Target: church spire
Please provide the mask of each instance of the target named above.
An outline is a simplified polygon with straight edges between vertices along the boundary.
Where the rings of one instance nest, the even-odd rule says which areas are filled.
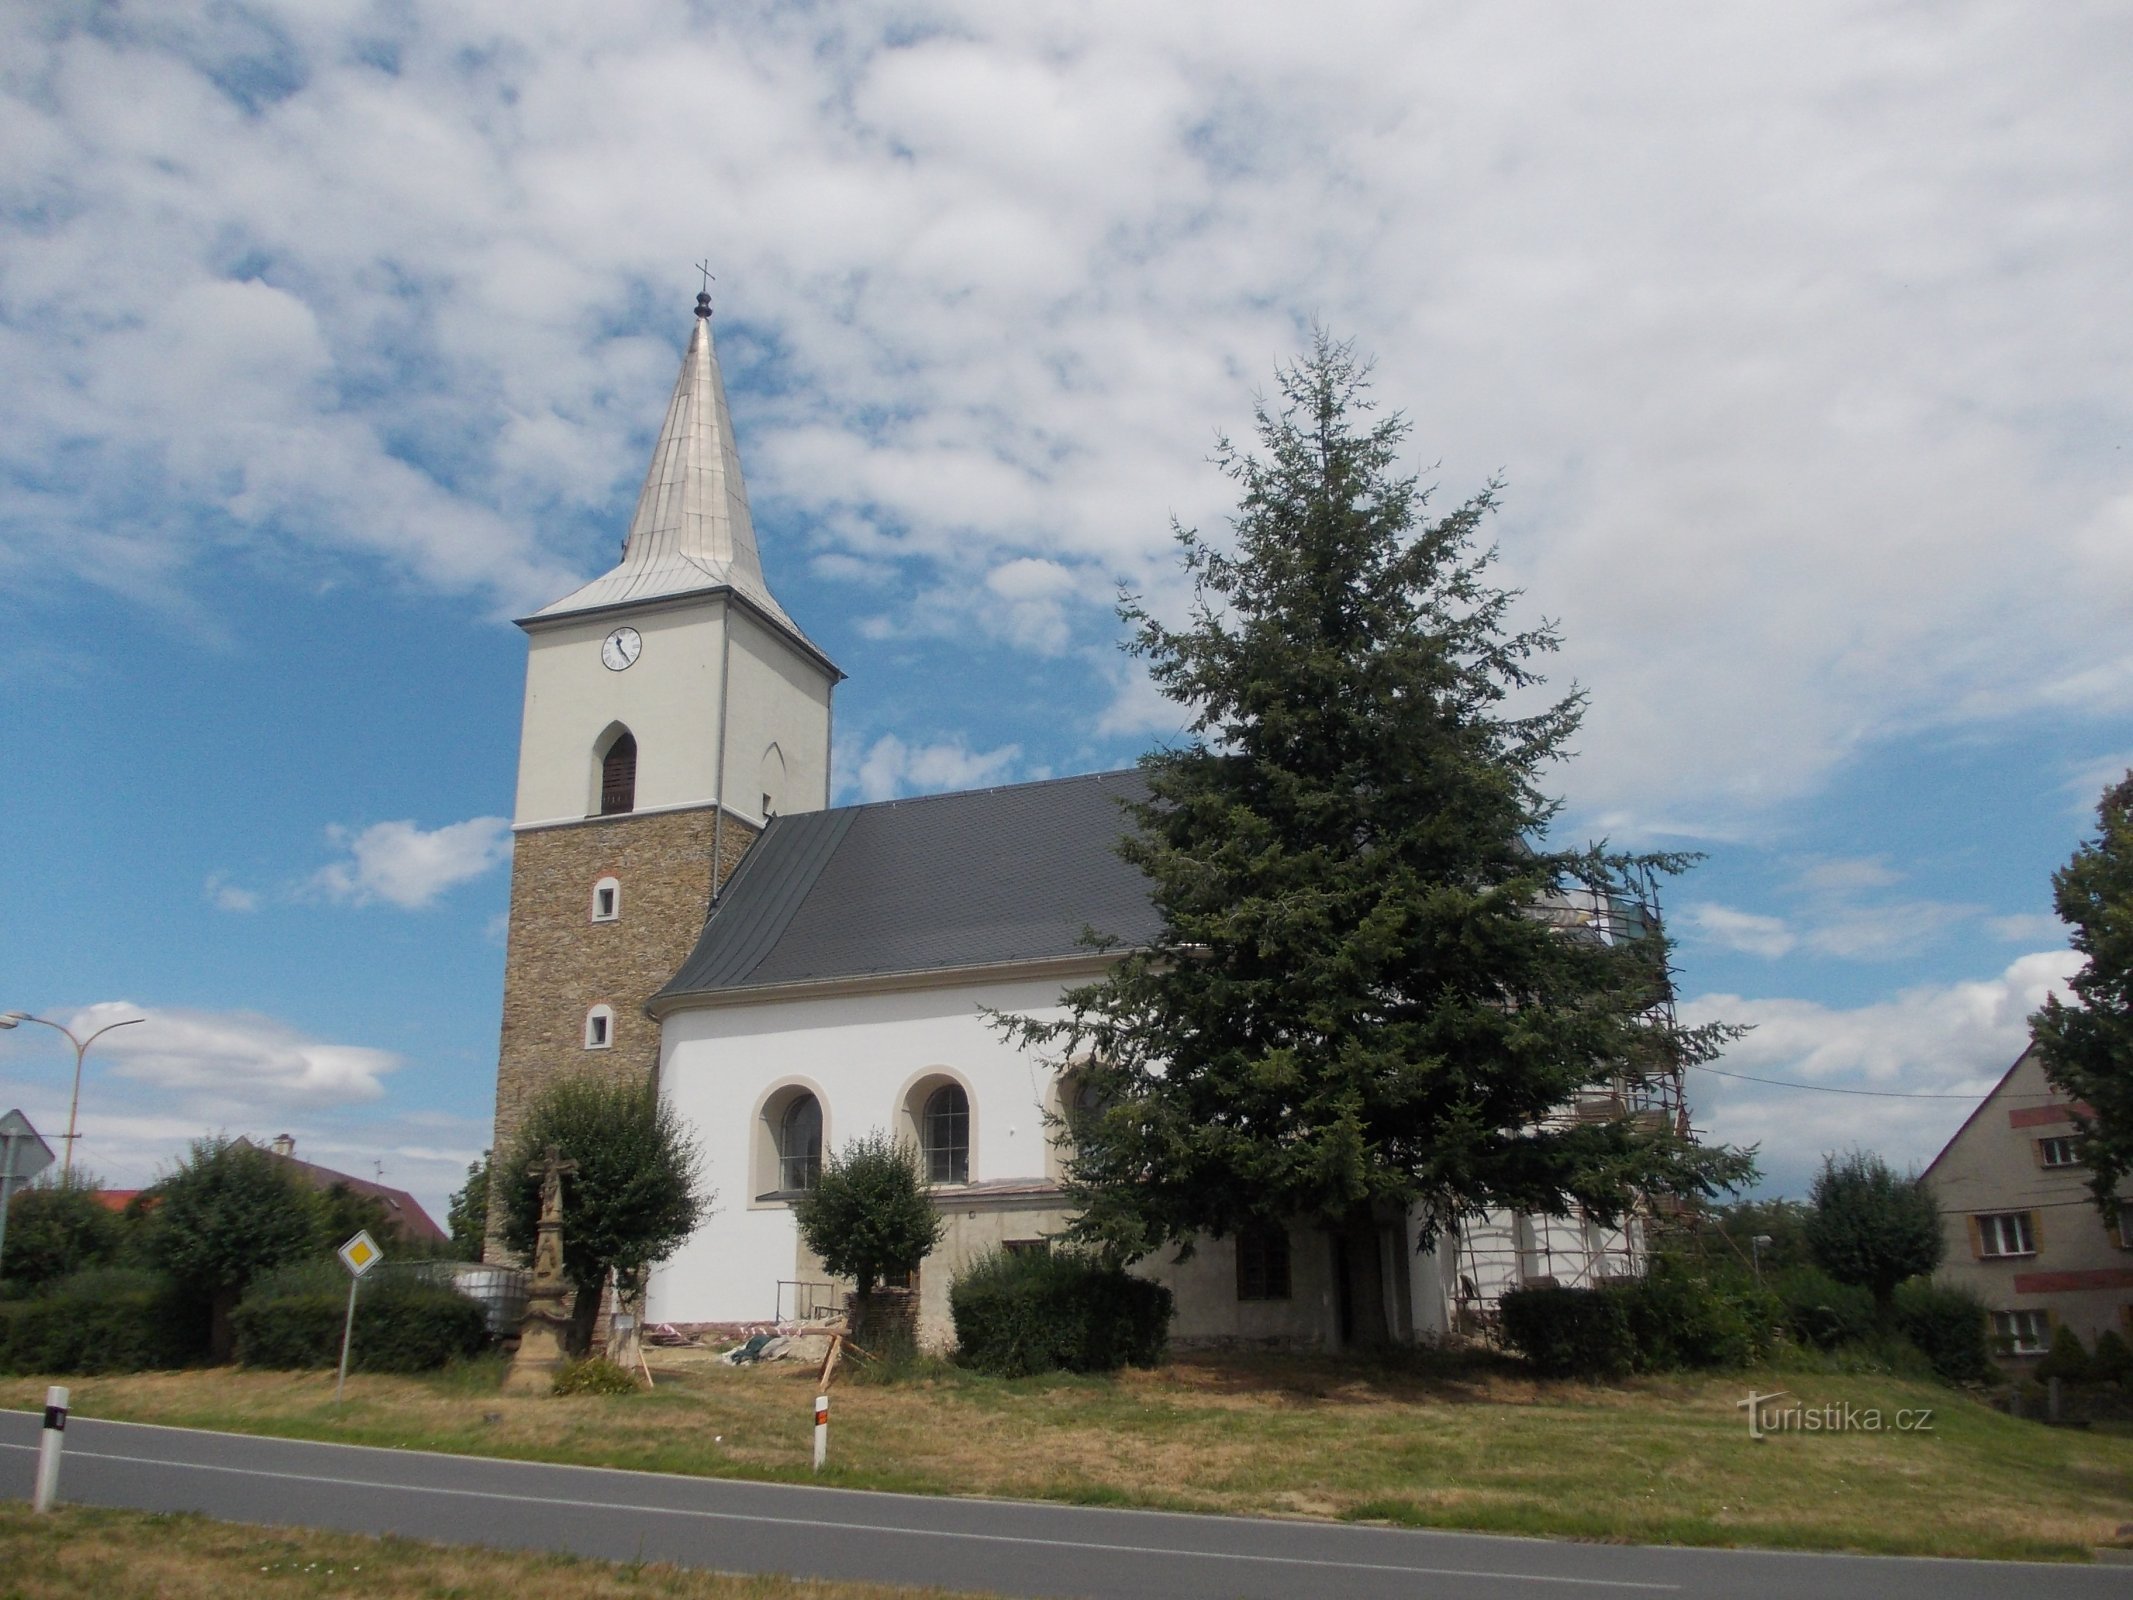
[[[616,568],[535,614],[544,617],[728,586],[797,635],[799,631],[770,594],[764,578],[722,378],[712,339],[710,295],[697,295],[695,323]]]

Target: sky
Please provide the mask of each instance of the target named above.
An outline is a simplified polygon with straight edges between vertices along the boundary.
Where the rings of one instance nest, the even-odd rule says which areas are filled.
[[[1823,1152],[1857,1146],[1923,1164],[2025,1044],[2025,1016],[2075,969],[2048,885],[2133,757],[2133,95],[2133,30],[2119,4],[1789,4],[981,4],[64,4],[0,7],[0,862],[0,1004],[84,1029],[138,1015],[86,1058],[78,1162],[117,1186],[151,1181],[203,1133],[294,1134],[300,1155],[410,1189],[438,1215],[490,1130],[526,614],[612,564],[710,264],[719,348],[770,586],[850,677],[837,693],[836,797],[871,799],[1127,765],[1184,721],[1118,649],[1120,586],[1181,614],[1171,521],[1221,531],[1233,490],[1208,459],[1321,325],[1373,359],[1376,400],[1411,421],[1409,466],[1452,506],[1500,474],[1499,574],[1563,634],[1552,681],[1590,694],[1554,837],[1703,853],[1665,892],[1686,1017],[1754,1025],[1722,1061],[1689,1082],[1698,1127],[1761,1152],[1764,1192],[1802,1194]],[[74,1057],[55,1030],[0,1033],[0,1100],[63,1132]]]

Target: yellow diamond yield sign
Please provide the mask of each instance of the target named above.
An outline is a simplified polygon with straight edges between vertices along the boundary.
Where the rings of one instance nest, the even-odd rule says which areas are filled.
[[[352,1274],[359,1277],[382,1258],[382,1252],[366,1230],[362,1230],[342,1245],[337,1253]]]

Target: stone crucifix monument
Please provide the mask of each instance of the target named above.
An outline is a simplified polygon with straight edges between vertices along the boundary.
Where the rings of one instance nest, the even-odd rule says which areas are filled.
[[[574,1162],[563,1160],[558,1146],[550,1144],[542,1161],[527,1172],[541,1179],[541,1209],[530,1290],[518,1348],[504,1380],[504,1394],[547,1394],[567,1359],[565,1333],[570,1323],[570,1288],[563,1271],[562,1179],[578,1170]]]

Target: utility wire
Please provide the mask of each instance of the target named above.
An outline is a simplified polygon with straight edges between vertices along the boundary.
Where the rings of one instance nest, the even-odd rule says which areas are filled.
[[[1773,1086],[1812,1091],[1885,1098],[1920,1098],[1944,1100],[1980,1101],[1991,1091],[1972,1093],[1947,1093],[1867,1090],[1763,1077],[1730,1071],[1700,1063],[1687,1063],[1694,1069],[1738,1080]],[[2000,1096],[2004,1099],[2053,1099],[2051,1094],[2011,1094]]]

